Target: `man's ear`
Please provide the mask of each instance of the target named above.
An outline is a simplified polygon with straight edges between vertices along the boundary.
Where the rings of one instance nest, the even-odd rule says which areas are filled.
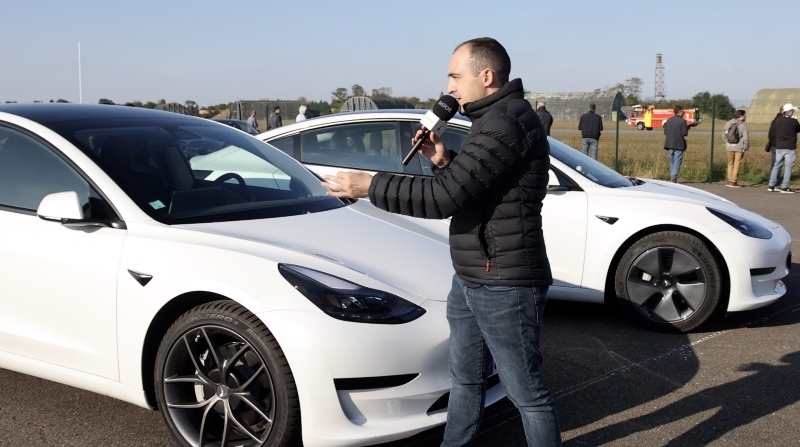
[[[485,68],[482,74],[482,80],[485,87],[492,87],[494,83],[495,79],[495,73],[489,68]]]

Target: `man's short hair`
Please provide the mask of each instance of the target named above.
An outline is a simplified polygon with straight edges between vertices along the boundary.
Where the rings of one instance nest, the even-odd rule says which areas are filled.
[[[477,75],[486,68],[490,69],[496,74],[501,85],[506,84],[509,80],[511,65],[510,57],[504,47],[496,40],[492,38],[485,37],[468,40],[457,46],[456,50],[464,46],[469,46],[470,62],[470,67],[473,75]]]
[[[537,100],[537,107],[542,106],[546,106],[546,102],[543,100]]]
[[[588,107],[589,110],[594,112],[596,109],[596,104],[594,103],[590,103]]]
[[[679,105],[675,107],[673,111],[674,115],[680,115],[682,114],[684,109],[683,108],[683,107]]]
[[[746,111],[744,110],[737,110],[735,113],[734,117],[737,118],[739,118],[746,115]]]
[[[280,108],[280,106],[275,106],[273,110],[273,112],[278,111]]]

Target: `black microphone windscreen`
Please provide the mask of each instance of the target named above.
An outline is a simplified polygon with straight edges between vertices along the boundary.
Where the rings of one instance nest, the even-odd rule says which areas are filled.
[[[448,95],[444,95],[434,104],[431,110],[438,118],[444,121],[448,121],[454,117],[458,110],[458,102],[455,97]]]

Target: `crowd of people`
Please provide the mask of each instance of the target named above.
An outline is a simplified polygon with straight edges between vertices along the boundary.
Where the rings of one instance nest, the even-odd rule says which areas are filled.
[[[765,151],[771,152],[768,189],[770,192],[796,193],[790,186],[790,180],[796,157],[797,136],[800,131],[800,123],[795,115],[797,108],[790,102],[781,107],[770,125]],[[727,160],[726,179],[726,186],[736,188],[743,187],[739,183],[739,171],[746,153],[750,147],[750,136],[746,125],[746,110],[736,110],[733,117],[723,126],[723,135]],[[686,139],[690,128],[697,124],[688,124],[684,114],[684,108],[678,104],[673,110],[674,115],[664,122],[663,129],[665,137],[663,147],[667,152],[670,169],[670,181],[677,184],[687,145]],[[590,103],[586,112],[580,116],[577,129],[581,132],[582,143],[581,148],[582,153],[597,160],[599,142],[603,127],[602,117],[596,113],[596,104]],[[555,120],[552,113],[548,111],[544,100],[536,100],[536,113],[548,137]]]
[[[275,106],[272,113],[270,113],[267,119],[266,130],[278,128],[283,126],[283,122],[281,114],[281,106]],[[259,127],[256,110],[251,110],[250,115],[247,120],[247,123],[254,127],[258,131]],[[295,122],[300,122],[306,119],[307,106],[302,104],[299,108],[299,112],[295,118]]]

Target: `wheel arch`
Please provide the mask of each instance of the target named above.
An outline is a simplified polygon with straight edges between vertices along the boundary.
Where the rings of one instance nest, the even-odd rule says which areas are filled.
[[[143,344],[141,363],[142,385],[147,401],[151,408],[157,408],[157,402],[153,378],[157,353],[162,339],[170,326],[183,314],[193,308],[213,301],[230,300],[229,298],[212,292],[195,291],[182,294],[174,298],[164,305],[154,317],[149,326]]]
[[[727,309],[730,296],[730,275],[729,268],[722,254],[715,244],[700,232],[688,227],[677,225],[658,225],[644,228],[633,234],[621,244],[613,256],[608,269],[605,281],[605,303],[611,303],[617,299],[614,283],[617,268],[621,259],[631,246],[641,239],[649,235],[660,232],[669,231],[686,233],[696,237],[706,244],[720,266],[722,288],[721,293],[721,300],[719,309]]]

